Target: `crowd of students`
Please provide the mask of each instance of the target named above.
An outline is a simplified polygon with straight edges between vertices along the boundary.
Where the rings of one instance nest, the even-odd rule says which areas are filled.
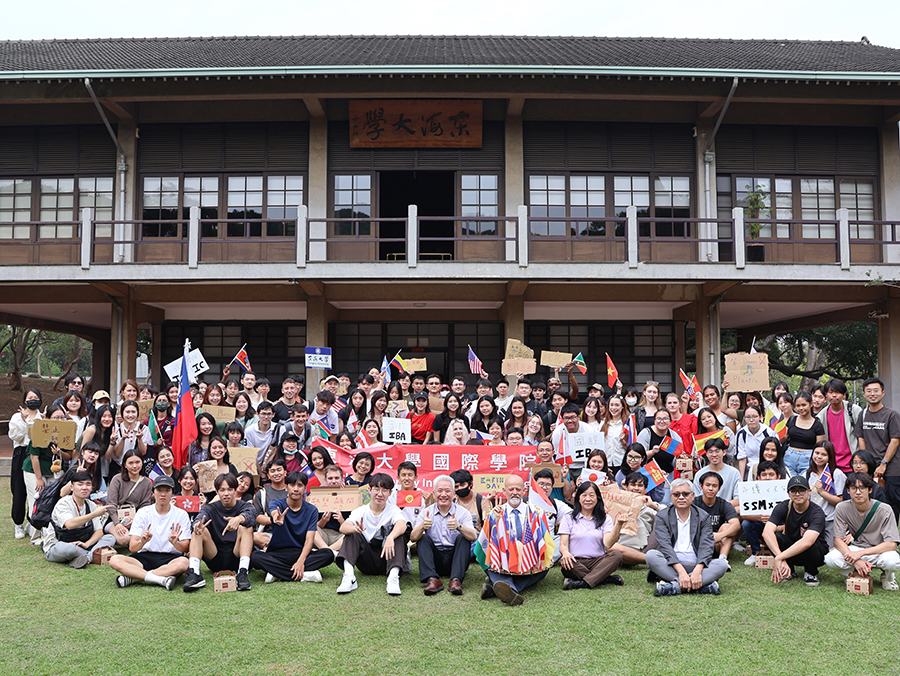
[[[662,393],[655,381],[610,392],[595,382],[582,400],[569,364],[571,390],[564,390],[556,372],[547,380],[491,378],[483,371],[471,393],[462,377],[444,385],[438,375],[403,374],[394,382],[376,368],[352,381],[344,372],[324,378],[311,402],[302,399],[303,377],[284,378],[280,398],[271,402],[272,383],[248,371],[237,379],[227,367],[220,382],[191,384],[198,433],[178,468],[171,447],[179,387],[172,382],[162,391],[127,380],[114,401],[103,389],[86,398],[84,379],[76,373],[66,379],[67,393],[46,407],[38,390],[28,389],[8,431],[14,446],[12,482],[14,536],[40,546],[47,560],[83,569],[98,548],[112,546],[121,551],[109,561],[121,588],[140,580],[173,589],[177,577],[186,573],[185,592],[205,586],[200,561],[211,571],[235,570],[238,590],[250,589],[250,568],[264,570],[267,580],[322,581],[319,569],[334,563],[344,572],[338,594],[356,589],[356,572],[386,576],[386,592],[400,595],[399,575],[411,569],[410,552],[417,554],[425,595],[438,593],[449,575],[449,592],[460,595],[467,565],[477,559],[488,574],[481,596],[519,605],[524,589],[540,581],[551,565],[561,565],[566,589],[624,584],[617,567],[646,564],[658,596],[693,592],[717,594],[732,550],[748,548],[747,566],[763,553],[774,556],[773,582],[795,578],[803,567],[806,585],[816,586],[822,565],[863,575],[880,567],[884,590],[897,590],[900,501],[900,414],[883,405],[884,385],[877,377],[863,382],[865,410],[847,401],[847,387],[839,379],[793,396],[781,381],[767,398],[761,393],[728,393],[728,382],[695,393]],[[540,462],[563,464],[561,488],[547,469],[535,473],[533,486],[513,474],[500,494],[477,495],[472,474],[461,467],[436,478],[417,507],[397,506],[398,490],[416,490],[416,465],[402,462],[395,477],[375,471],[375,459],[367,449],[381,444],[385,417],[409,417],[413,444],[532,446]],[[350,513],[319,513],[304,497],[315,486],[366,486],[371,501]],[[742,482],[787,479],[788,498],[767,515],[741,515],[739,493]],[[635,534],[626,534],[606,513],[599,485],[611,485],[644,496]],[[41,418],[76,421],[77,441],[74,450],[34,446],[29,432]],[[59,494],[48,527],[38,530],[28,522],[37,498],[52,487]],[[592,432],[600,442],[582,461],[561,453],[566,436]],[[259,477],[236,470],[228,450],[240,446],[258,448]],[[341,469],[315,440],[324,436],[350,453],[353,467]],[[196,464],[216,461],[214,489],[201,494]],[[218,420],[203,407],[232,407],[235,419]],[[646,465],[651,464],[667,476],[650,490]],[[152,416],[139,421],[139,401],[151,401]],[[598,481],[582,480],[584,468],[597,472]]]

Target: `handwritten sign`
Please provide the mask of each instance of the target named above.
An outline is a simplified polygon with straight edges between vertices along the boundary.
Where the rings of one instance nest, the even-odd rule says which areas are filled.
[[[402,418],[384,417],[382,420],[382,438],[386,443],[405,444],[411,443],[412,436],[411,433],[411,420],[408,418]]]
[[[405,362],[408,372],[427,371],[427,358],[419,358],[417,359],[406,359]]]
[[[490,494],[494,494],[502,492],[509,474],[477,474],[473,476],[473,486],[472,490],[478,493]]]
[[[209,366],[199,349],[200,348],[196,348],[189,353],[189,365],[188,369],[191,380],[195,380],[197,376],[209,370]],[[179,358],[164,366],[164,370],[171,381],[176,383],[180,380],[181,366],[183,358]]]
[[[543,366],[556,367],[561,368],[572,362],[572,353],[566,353],[542,350],[540,364]]]
[[[318,509],[321,513],[334,511],[347,512],[363,505],[363,497],[358,487],[333,488],[323,487],[311,488],[307,501]]]
[[[741,392],[764,391],[769,389],[769,376],[768,355],[764,353],[737,353],[725,355],[726,374],[723,379],[729,382],[728,390],[734,392]]]
[[[598,432],[569,434],[566,430],[567,442],[576,462],[585,462],[592,451],[596,449],[605,450],[605,436]]]
[[[258,472],[257,459],[260,449],[252,447],[232,447],[228,449],[230,459],[239,473],[244,471],[249,472],[254,476],[258,476]]]
[[[624,513],[627,518],[622,527],[621,532],[630,535],[637,535],[638,529],[637,520],[643,505],[643,496],[620,489],[614,485],[599,487],[604,503],[605,512],[610,516],[614,523],[619,519],[618,515]]]
[[[534,359],[534,351],[525,345],[521,341],[514,339],[508,339],[507,342],[505,355],[505,359],[514,359],[519,358],[530,359]]]
[[[525,469],[529,469],[534,474],[543,469],[548,469],[553,472],[554,478],[553,487],[563,487],[562,472],[561,466],[555,463],[525,463]]]
[[[501,367],[501,373],[504,375],[514,375],[518,373],[529,374],[536,373],[537,368],[536,360],[532,358],[511,358],[502,360]]]
[[[351,148],[429,147],[462,148],[480,148],[482,144],[482,100],[411,100],[390,99],[386,100],[349,100]]]
[[[151,400],[137,401],[139,413],[138,416],[138,420],[142,421],[147,419],[152,408],[155,400]]]
[[[743,482],[739,484],[740,513],[742,517],[750,515],[768,515],[778,503],[788,499],[787,490],[788,479],[778,480]]]
[[[236,408],[225,406],[213,406],[205,403],[202,408],[203,412],[208,413],[213,416],[216,421],[225,423],[235,421]]]
[[[36,420],[32,426],[31,439],[34,447],[46,448],[52,443],[56,444],[60,450],[74,450],[76,445],[77,422],[69,420]]]
[[[184,510],[184,511],[194,513],[199,512],[200,506],[200,495],[195,495],[193,496],[173,496],[172,500],[174,506]]]
[[[389,401],[385,411],[386,414],[393,417],[402,417],[402,415],[409,412],[409,406],[406,400],[400,399],[402,400],[395,400]]]
[[[217,471],[218,464],[216,460],[210,460],[197,463],[193,466],[198,478],[199,491],[203,493],[209,493],[215,491],[214,483],[218,470]]]

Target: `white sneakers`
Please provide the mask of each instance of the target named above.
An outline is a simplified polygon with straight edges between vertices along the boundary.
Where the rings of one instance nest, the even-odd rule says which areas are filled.
[[[747,566],[755,566],[756,559],[755,555],[751,555],[744,561],[744,565]]]
[[[397,596],[401,595],[401,591],[399,583],[399,575],[394,575],[392,576],[388,576],[386,586],[386,591],[388,595]]]
[[[323,579],[321,574],[318,570],[314,571],[304,572],[301,579],[301,582],[322,583]]]
[[[882,571],[881,583],[884,590],[891,591],[898,591],[900,588],[895,578],[895,572]]]
[[[358,588],[358,584],[356,578],[352,575],[344,574],[340,585],[336,590],[338,594],[347,594]]]
[[[14,535],[15,539],[23,539],[27,536],[24,526],[21,524],[15,524],[14,529]]]

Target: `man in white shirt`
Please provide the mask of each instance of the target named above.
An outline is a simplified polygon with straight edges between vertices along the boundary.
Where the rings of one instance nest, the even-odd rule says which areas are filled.
[[[697,472],[694,479],[694,492],[697,497],[703,496],[702,477],[709,472],[716,472],[722,479],[722,484],[717,495],[736,508],[739,506],[739,488],[741,481],[741,473],[732,466],[723,464],[726,453],[726,446],[722,439],[716,438],[707,441],[705,449],[709,464]]]
[[[52,512],[50,525],[43,530],[42,546],[46,559],[51,562],[66,563],[72,568],[81,569],[92,563],[92,552],[103,547],[113,547],[115,543],[115,536],[103,534],[103,517],[108,509],[106,505],[97,506],[87,498],[93,490],[92,475],[86,471],[77,471],[72,478],[72,494],[59,499]]]
[[[190,547],[191,523],[187,512],[171,504],[175,483],[171,477],[163,475],[154,479],[152,492],[154,503],[138,510],[130,529],[129,556],[117,555],[110,559],[109,566],[120,574],[116,579],[116,585],[121,588],[131,586],[136,579],[159,585],[170,591],[175,587],[176,578],[187,571],[189,561],[184,555]]]

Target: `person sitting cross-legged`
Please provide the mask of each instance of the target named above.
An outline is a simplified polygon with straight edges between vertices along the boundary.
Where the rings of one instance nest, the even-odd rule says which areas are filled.
[[[625,583],[622,576],[614,573],[622,562],[622,553],[611,549],[618,539],[627,514],[621,513],[615,522],[606,514],[600,489],[594,482],[588,481],[583,483],[576,489],[574,510],[563,518],[559,525],[561,554],[560,563],[565,580],[563,589],[593,588],[605,584],[621,586]]]
[[[741,524],[734,506],[717,495],[722,487],[723,479],[717,472],[711,471],[703,475],[701,479],[702,497],[693,503],[710,515],[710,521],[713,529],[715,549],[721,559],[727,562],[728,557],[736,536],[741,532]]]

